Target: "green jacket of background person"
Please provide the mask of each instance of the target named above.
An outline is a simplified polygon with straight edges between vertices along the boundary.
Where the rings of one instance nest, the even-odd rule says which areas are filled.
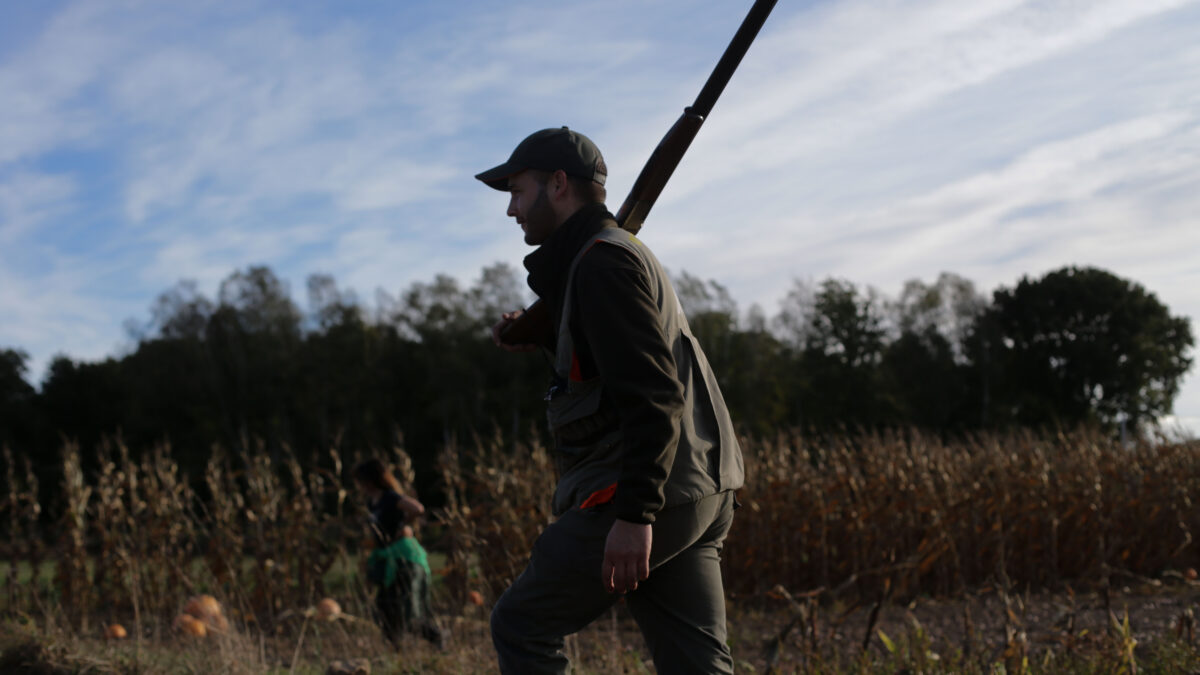
[[[476,176],[491,187],[511,193],[507,212],[523,229],[526,243],[539,247],[525,259],[529,285],[550,310],[554,382],[547,396],[549,425],[556,442],[554,456],[560,475],[552,503],[556,519],[535,542],[529,566],[499,600],[492,616],[492,629],[502,672],[563,672],[569,665],[562,653],[563,637],[585,626],[624,593],[652,652],[659,672],[732,672],[732,661],[727,645],[719,554],[735,508],[733,492],[743,484],[743,460],[716,378],[689,326],[665,270],[641,240],[619,228],[604,204],[606,167],[597,147],[586,137],[566,128],[539,130],[520,143],[507,162]],[[539,346],[507,344],[503,336],[522,314],[511,311],[492,329],[495,342],[509,351],[533,350]]]
[[[375,618],[387,639],[395,646],[400,646],[405,632],[417,633],[439,647],[444,646],[446,634],[437,624],[433,615],[431,592],[432,575],[425,550],[417,540],[409,520],[414,521],[425,512],[424,505],[414,498],[403,493],[390,468],[379,459],[374,458],[358,463],[351,472],[357,487],[367,498],[369,530],[372,548],[367,560],[367,580],[375,589]]]

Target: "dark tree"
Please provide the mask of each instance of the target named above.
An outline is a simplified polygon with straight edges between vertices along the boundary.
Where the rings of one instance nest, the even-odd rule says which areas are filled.
[[[194,281],[184,279],[171,289],[159,295],[151,309],[151,330],[159,337],[170,339],[189,339],[198,340],[203,339],[206,327],[214,311],[213,303],[199,292]]]
[[[26,380],[28,354],[22,350],[4,349],[0,351],[0,406],[0,410],[7,410],[9,406],[26,403],[30,401],[35,393],[33,388]]]
[[[914,425],[928,429],[962,428],[978,417],[977,408],[970,405],[971,378],[973,371],[969,363],[967,347],[970,331],[978,316],[987,307],[987,300],[976,291],[973,283],[955,274],[943,272],[931,286],[915,279],[906,282],[897,301],[891,304],[892,322],[899,335],[887,345],[883,356],[884,386],[890,399],[897,408],[897,423]]]
[[[408,412],[420,414],[420,437],[411,439],[420,442],[432,456],[434,448],[452,438],[465,438],[474,433],[489,434],[498,427],[521,435],[533,427],[541,428],[543,415],[536,405],[549,379],[549,367],[540,354],[517,355],[500,351],[491,343],[490,328],[502,311],[510,311],[527,303],[520,297],[520,283],[511,267],[502,264],[486,268],[473,287],[463,290],[454,279],[440,274],[432,284],[414,283],[406,292],[393,319],[402,335],[411,339],[418,356],[406,382],[412,402]]]
[[[4,349],[0,351],[0,447],[7,446],[14,450],[30,450],[29,446],[34,440],[36,430],[34,416],[35,389],[26,381],[28,353],[20,350]]]
[[[790,423],[812,427],[869,426],[893,421],[895,404],[888,400],[882,381],[881,361],[886,341],[883,313],[879,297],[872,289],[862,293],[852,282],[830,278],[825,281],[814,291],[799,283],[789,295],[778,323],[790,340],[795,357],[788,367],[792,374],[790,386],[793,411]]]
[[[898,338],[887,345],[882,358],[883,384],[889,400],[896,408],[896,422],[928,429],[958,428],[964,426],[972,410],[967,407],[969,369],[956,361],[952,344],[942,333],[931,327],[927,327],[919,332],[910,330],[903,331]]]
[[[954,273],[942,272],[933,285],[928,285],[915,278],[905,283],[898,299],[892,306],[895,324],[901,335],[908,333],[923,339],[938,334],[948,347],[955,362],[964,363],[967,359],[965,344],[976,319],[987,308],[988,300],[976,291],[974,283]],[[940,348],[930,342],[929,348],[935,351]]]
[[[1192,362],[1188,352],[1195,342],[1187,318],[1171,316],[1166,306],[1140,285],[1096,268],[1065,267],[1036,280],[1023,277],[1014,289],[997,289],[991,308],[981,317],[977,330],[979,363],[988,370],[988,413],[994,423],[1048,426],[1097,422],[1108,425],[1128,424],[1134,429],[1170,412],[1180,381]]]
[[[752,308],[744,328],[729,333],[724,343],[729,348],[717,351],[716,358],[710,358],[720,383],[722,392],[739,433],[769,437],[795,424],[789,417],[791,409],[788,402],[788,370],[785,366],[788,357],[782,342],[768,331],[761,313]]]
[[[713,280],[705,282],[685,271],[672,280],[691,327],[718,379],[723,396],[739,433],[771,435],[788,425],[788,409],[785,384],[786,370],[779,367],[784,355],[783,344],[767,330],[765,319],[757,306],[752,307],[743,326],[736,303],[725,287]]]
[[[252,438],[266,439],[274,451],[285,444],[296,447],[291,419],[306,412],[294,409],[291,384],[301,339],[301,314],[291,299],[287,286],[267,267],[255,266],[243,271],[237,271],[220,284],[219,303],[207,326],[206,341],[213,365],[218,399],[224,418],[225,442],[240,448],[244,440]]]
[[[86,454],[105,437],[115,436],[123,431],[126,425],[129,394],[126,380],[123,375],[120,361],[110,358],[96,363],[76,362],[60,354],[52,360],[41,388],[39,402],[49,427],[61,439],[79,442]],[[58,451],[57,442],[54,447],[44,449],[52,457]]]
[[[701,344],[707,358],[720,379],[725,364],[735,357],[735,351],[740,348],[736,343],[739,332],[739,321],[737,304],[726,289],[714,280],[705,282],[683,270],[678,277],[672,280],[679,301],[686,314],[691,330]]]

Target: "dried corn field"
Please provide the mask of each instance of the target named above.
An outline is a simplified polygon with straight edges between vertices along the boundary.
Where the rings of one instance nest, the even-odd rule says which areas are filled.
[[[1185,589],[1200,559],[1194,538],[1200,519],[1193,505],[1200,493],[1200,443],[1148,443],[1126,446],[1098,433],[986,435],[952,442],[913,432],[812,437],[797,433],[744,442],[748,480],[724,557],[735,649],[744,668],[806,663],[862,664],[863,653],[895,660],[898,646],[888,610],[941,599],[996,597],[1000,650],[988,657],[1002,661],[1019,642],[1013,606],[1034,591],[1093,593],[1113,617],[1120,613],[1108,592],[1138,582],[1178,579]],[[362,506],[346,470],[356,459],[328,449],[315,467],[259,451],[241,457],[214,450],[203,476],[184,476],[165,446],[137,456],[119,444],[110,444],[85,469],[76,446],[63,447],[60,497],[48,504],[27,460],[5,450],[3,499],[0,503],[0,616],[77,635],[97,635],[118,621],[151,642],[173,639],[171,627],[187,597],[206,592],[220,598],[243,649],[263,669],[342,655],[388,653],[368,621],[370,600],[361,576]],[[437,560],[435,604],[454,633],[449,655],[426,653],[426,666],[440,672],[491,667],[485,609],[523,567],[530,544],[549,517],[553,470],[547,449],[484,439],[443,449],[439,457],[440,485],[414,486],[410,460],[400,447],[386,453],[406,487],[424,498],[443,497],[417,534]],[[582,663],[600,673],[643,661],[635,632],[614,614],[603,628],[571,642]],[[334,597],[356,623],[339,624],[337,639],[323,648],[310,623],[315,605],[324,597]],[[1176,636],[1183,633],[1193,600],[1171,610]],[[1113,664],[1132,664],[1118,649]],[[603,647],[614,639],[627,646],[614,650]],[[843,621],[846,635],[833,639]]]
[[[824,589],[838,597],[862,593],[871,598],[886,585],[893,596],[954,595],[985,585],[1055,589],[1064,584],[1122,576],[1143,577],[1200,566],[1200,550],[1194,541],[1200,518],[1192,503],[1200,496],[1200,444],[1146,443],[1127,447],[1100,434],[982,436],[952,444],[913,432],[809,438],[796,433],[766,442],[746,440],[747,484],[738,494],[742,503],[723,556],[731,594],[754,597],[778,585],[797,591]],[[527,546],[549,516],[545,497],[552,487],[552,468],[544,448],[511,454],[486,445],[466,458],[472,469],[446,472],[454,497],[447,511],[468,550],[482,552],[480,572],[493,592],[499,592],[522,566]],[[450,451],[445,466],[463,466]]]
[[[1141,444],[1128,447],[1102,435],[1082,432],[1071,435],[1037,436],[1028,433],[1005,436],[984,436],[951,445],[917,433],[817,439],[794,437],[758,445],[749,453],[751,482],[743,495],[745,506],[726,555],[729,572],[736,578],[756,581],[734,591],[750,594],[761,592],[763,583],[781,583],[793,589],[877,588],[888,583],[899,598],[916,594],[949,595],[990,584],[1053,589],[1067,583],[1121,576],[1154,576],[1170,569],[1182,570],[1200,565],[1200,552],[1193,538],[1200,527],[1200,515],[1193,506],[1200,493],[1200,444]]]

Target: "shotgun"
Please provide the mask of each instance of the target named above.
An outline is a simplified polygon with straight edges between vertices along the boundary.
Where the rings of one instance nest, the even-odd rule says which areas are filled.
[[[778,0],[756,0],[749,12],[692,105],[685,108],[682,115],[672,126],[654,150],[639,174],[628,195],[615,216],[619,227],[636,234],[676,168]],[[549,344],[553,329],[548,310],[540,300],[535,302],[501,333],[501,339],[508,344]]]

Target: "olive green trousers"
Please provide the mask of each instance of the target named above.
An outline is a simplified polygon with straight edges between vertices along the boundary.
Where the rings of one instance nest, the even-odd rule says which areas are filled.
[[[651,571],[648,579],[624,597],[650,649],[658,673],[733,673],[732,659],[727,643],[724,591],[719,563],[722,546],[733,519],[735,500],[733,492],[723,492],[690,504],[668,508],[658,513],[652,528]],[[608,505],[586,510],[572,508],[544,530],[535,543],[528,566],[499,599],[491,615],[491,629],[502,673],[566,673],[570,663],[563,652],[564,637],[582,629],[611,607],[622,596],[605,591],[600,576],[605,541],[614,518]]]

